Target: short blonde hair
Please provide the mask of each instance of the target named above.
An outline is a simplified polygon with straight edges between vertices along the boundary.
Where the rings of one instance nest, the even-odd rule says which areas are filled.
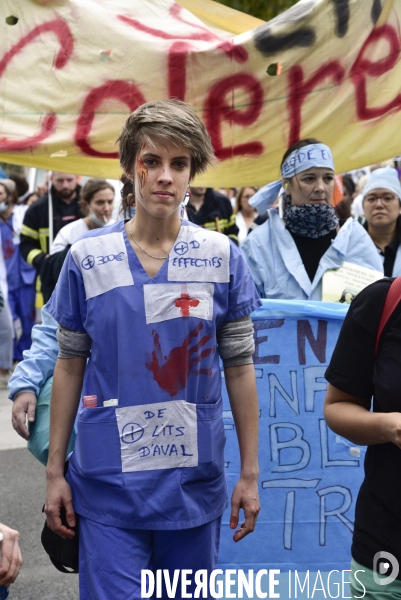
[[[139,151],[145,143],[152,145],[158,140],[171,142],[179,147],[184,147],[190,150],[191,156],[191,172],[192,176],[205,171],[208,167],[216,161],[209,133],[191,105],[175,99],[144,103],[129,116],[117,141],[119,145],[120,163],[125,172],[129,171],[133,164]]]
[[[120,164],[125,173],[129,173],[143,144],[155,145],[157,143],[169,142],[179,147],[183,147],[189,150],[191,157],[191,177],[203,172],[217,162],[212,145],[210,135],[192,105],[175,99],[169,99],[146,103],[142,105],[129,116],[117,140],[119,146]],[[125,177],[122,193],[123,204],[121,208],[126,209],[128,196],[134,195],[134,188],[131,181],[127,182]]]

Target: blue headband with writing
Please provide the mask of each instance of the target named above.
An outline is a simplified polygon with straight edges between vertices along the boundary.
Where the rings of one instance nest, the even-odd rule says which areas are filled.
[[[299,148],[291,153],[284,162],[281,168],[281,173],[283,178],[290,178],[310,168],[327,168],[334,171],[334,164],[330,148],[324,144],[318,143]]]
[[[334,165],[330,148],[324,144],[319,143],[317,144],[311,144],[300,148],[294,151],[287,157],[282,166],[281,171],[283,178],[290,178],[310,168],[327,168],[334,171]],[[282,184],[281,180],[277,180],[259,189],[248,202],[256,208],[260,214],[264,214],[268,208],[272,206],[280,191]]]

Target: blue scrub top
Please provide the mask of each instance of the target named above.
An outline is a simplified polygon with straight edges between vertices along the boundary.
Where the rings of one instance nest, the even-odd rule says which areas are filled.
[[[227,504],[223,454],[225,439],[222,420],[221,375],[215,335],[223,323],[247,315],[261,305],[250,272],[237,247],[225,236],[183,221],[176,243],[154,279],[147,275],[130,244],[122,222],[88,233],[73,245],[65,262],[55,291],[48,305],[48,310],[61,325],[76,331],[86,331],[92,340],[91,354],[84,378],[83,395],[97,395],[97,408],[79,407],[76,448],[71,458],[69,479],[73,489],[75,510],[80,514],[107,525],[145,529],[177,529],[198,526],[220,516]]]
[[[8,291],[14,291],[24,285],[32,285],[36,275],[36,270],[25,261],[19,251],[19,234],[14,231],[13,220],[13,215],[11,215],[7,222],[0,221],[0,228],[3,253],[5,260],[7,275]]]

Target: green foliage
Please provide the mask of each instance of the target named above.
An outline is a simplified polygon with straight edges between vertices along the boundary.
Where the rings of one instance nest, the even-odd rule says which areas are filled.
[[[243,12],[263,20],[268,21],[295,4],[299,0],[219,0],[215,0],[222,4]]]

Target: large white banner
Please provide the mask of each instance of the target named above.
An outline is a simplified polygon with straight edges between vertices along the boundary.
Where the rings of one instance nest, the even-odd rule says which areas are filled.
[[[401,124],[400,0],[302,0],[268,24],[208,0],[112,0],[2,0],[0,7],[0,110],[1,116],[0,161],[97,176],[118,177],[120,172],[115,141],[127,115],[143,102],[175,96],[193,104],[209,130],[220,163],[198,182],[213,186],[260,185],[279,177],[279,163],[284,150],[296,139],[313,136],[331,146],[338,173],[397,155],[401,149],[396,133]]]

